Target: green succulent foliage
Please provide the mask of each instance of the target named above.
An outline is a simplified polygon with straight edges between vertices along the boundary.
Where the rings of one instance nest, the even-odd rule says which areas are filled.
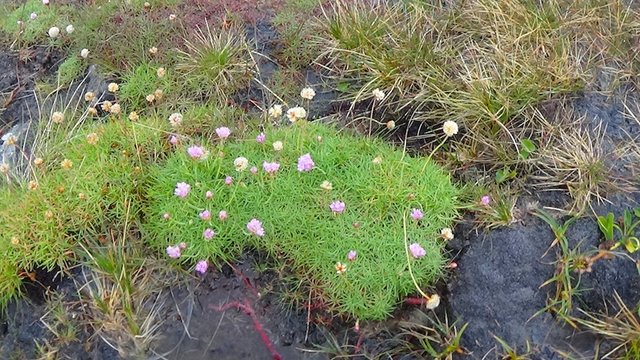
[[[449,225],[455,216],[459,192],[443,169],[424,159],[410,157],[379,140],[358,138],[341,133],[326,125],[302,122],[290,127],[267,131],[267,141],[262,145],[252,137],[229,142],[218,141],[210,145],[199,140],[185,141],[167,161],[153,170],[154,182],[148,190],[148,207],[145,211],[149,219],[145,227],[145,237],[159,252],[182,242],[187,244],[179,261],[190,264],[205,258],[218,265],[237,256],[247,244],[268,251],[271,255],[286,259],[303,280],[318,287],[328,304],[342,312],[364,319],[382,319],[392,311],[399,298],[416,290],[409,273],[408,260],[419,285],[434,281],[440,273],[444,259],[442,254],[443,244],[439,237],[440,229]],[[405,241],[405,220],[408,243],[418,242],[428,254],[420,259],[409,258]],[[203,145],[210,151],[205,160],[193,160],[185,151],[189,145]],[[300,172],[297,168],[298,157],[308,152],[316,166],[311,172]],[[259,171],[255,174],[248,170],[236,171],[233,159],[244,156]],[[262,221],[266,234],[262,237],[251,234],[245,225],[254,218]],[[184,199],[174,195],[174,190],[179,182],[186,182],[192,187]],[[333,214],[328,206],[337,199],[347,204],[344,214]],[[276,175],[268,175],[262,168],[264,161],[281,163]],[[408,214],[412,208],[421,208],[426,217],[420,222],[411,221]],[[345,273],[337,274],[335,266],[338,261],[348,265]],[[206,209],[213,213],[210,220],[201,220],[198,214]],[[212,229],[217,234],[210,240],[204,240],[204,229]],[[271,144],[275,141],[283,141],[283,150],[275,152]],[[347,261],[347,252],[357,250],[357,258],[351,262]],[[229,217],[222,222],[216,215],[223,209]],[[332,183],[332,190],[320,188],[324,180]],[[231,185],[224,184],[227,176],[234,178]],[[377,164],[371,160],[379,156],[383,161]],[[210,190],[214,195],[209,199],[204,195]]]

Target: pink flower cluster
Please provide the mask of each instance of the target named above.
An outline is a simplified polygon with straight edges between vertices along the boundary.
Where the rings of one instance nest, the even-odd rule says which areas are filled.
[[[409,250],[412,256],[417,259],[422,257],[426,255],[426,251],[417,243],[414,243],[409,246]]]
[[[267,161],[263,162],[263,168],[265,172],[271,175],[275,174],[279,169],[280,168],[280,164],[276,162],[265,162]]]
[[[253,234],[259,237],[263,237],[265,234],[265,232],[261,222],[255,218],[253,219],[247,223],[247,229]]]
[[[184,182],[179,182],[181,183],[177,183],[174,192],[175,195],[181,198],[186,198],[189,193],[191,188],[190,185]]]
[[[219,127],[221,128],[216,128],[215,131],[219,138],[223,139],[223,140],[228,138],[230,136],[231,132],[231,131],[229,128],[225,127]]]
[[[329,206],[331,210],[334,214],[340,214],[344,212],[346,207],[345,203],[341,201],[333,201]]]
[[[192,146],[187,149],[187,151],[188,155],[193,159],[202,159],[204,158],[206,153],[205,149],[199,146]]]
[[[306,172],[311,171],[314,167],[315,165],[309,153],[299,156],[297,168],[299,172]]]
[[[175,259],[180,257],[181,255],[181,251],[185,249],[187,247],[186,243],[183,242],[179,244],[174,246],[168,246],[166,249],[167,254],[170,258],[174,258]]]

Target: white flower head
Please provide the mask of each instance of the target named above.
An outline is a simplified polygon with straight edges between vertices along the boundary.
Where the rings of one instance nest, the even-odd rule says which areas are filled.
[[[13,133],[9,132],[2,136],[1,140],[7,145],[14,145],[16,144],[18,140],[16,136]]]
[[[168,120],[169,120],[170,125],[174,128],[178,127],[182,124],[183,118],[182,114],[178,113],[174,113],[170,115]]]
[[[30,19],[33,20],[35,20],[37,17],[38,16],[37,13],[33,12],[30,14]]]
[[[54,26],[55,27],[51,27],[48,31],[48,35],[52,38],[54,39],[58,37],[60,33],[60,29],[59,28]]]
[[[169,20],[172,21],[176,20],[177,16],[174,14],[170,14],[169,16]]]
[[[273,149],[276,151],[281,151],[283,149],[283,145],[282,141],[277,141],[273,143]]]
[[[156,72],[158,78],[162,78],[166,75],[166,71],[164,67],[159,67]]]
[[[377,88],[375,89],[374,89],[372,93],[376,100],[378,101],[382,101],[385,97],[385,93],[379,89]]]
[[[273,105],[270,109],[269,107],[268,113],[269,117],[273,118],[277,118],[283,115],[282,105]]]
[[[386,123],[386,125],[387,129],[392,130],[396,127],[396,125],[395,121],[391,120]]]
[[[293,107],[295,108],[290,108],[287,112],[287,116],[289,120],[293,123],[301,119],[302,119],[306,118],[307,114],[305,109],[302,107]]]
[[[315,92],[312,88],[308,87],[301,89],[301,91],[300,96],[304,99],[311,100],[315,97],[316,93]]]
[[[109,84],[108,85],[108,91],[114,93],[118,91],[119,89],[119,85],[117,83],[113,82]]]
[[[81,50],[80,55],[82,58],[86,59],[89,55],[90,51],[87,49],[85,48]]]
[[[453,121],[449,120],[443,124],[443,132],[447,135],[445,136],[450,137],[457,134],[459,129],[457,123]]]
[[[239,157],[234,160],[234,166],[237,172],[238,171],[243,171],[247,168],[249,163],[248,161],[249,160],[244,157]]]
[[[68,26],[67,24],[65,31],[69,34],[73,33],[74,31],[75,30],[73,25],[69,24]]]

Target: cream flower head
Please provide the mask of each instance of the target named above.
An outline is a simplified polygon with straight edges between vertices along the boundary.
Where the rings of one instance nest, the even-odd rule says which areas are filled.
[[[293,107],[295,108],[290,108],[287,112],[287,116],[289,120],[293,123],[301,119],[304,119],[307,115],[306,110],[302,107]]]
[[[312,88],[308,87],[301,89],[301,91],[300,96],[304,99],[311,100],[315,97],[316,93],[315,92]]]
[[[434,294],[430,296],[427,299],[426,307],[431,310],[436,308],[439,306],[440,302],[440,298],[438,294]]]
[[[441,231],[441,235],[443,239],[448,241],[453,239],[454,237],[454,235],[451,229],[449,228],[443,228]]]
[[[96,96],[94,92],[88,91],[90,92],[85,93],[84,97],[85,101],[90,102],[94,100]]]
[[[172,113],[169,117],[168,119],[170,124],[173,128],[179,127],[182,124],[183,118],[182,114],[178,113]]]
[[[244,157],[239,157],[234,160],[234,166],[237,172],[238,171],[243,171],[247,168],[249,163],[248,161],[249,160]]]
[[[85,59],[89,56],[90,51],[88,49],[84,48],[83,48],[80,53],[80,56]]]
[[[387,129],[392,130],[396,127],[396,125],[395,121],[391,120],[386,123],[386,125]]]
[[[61,112],[60,112],[57,111],[52,114],[51,119],[52,122],[58,124],[62,123],[64,120],[64,114]]]
[[[158,48],[154,46],[155,47],[152,47],[148,50],[151,55],[156,55],[158,52]]]
[[[111,102],[109,101],[104,101],[101,105],[102,110],[106,112],[110,112],[111,111],[111,107],[113,106]]]
[[[163,78],[165,76],[166,72],[165,68],[164,67],[160,67],[159,69],[158,67],[156,74],[157,72],[157,77],[159,78]]]
[[[283,115],[282,105],[277,105],[277,104],[268,109],[268,113],[269,117],[273,118],[277,118]]]
[[[50,37],[54,39],[58,37],[60,33],[60,29],[59,28],[54,26],[49,29],[48,32],[49,37]]]
[[[70,34],[74,32],[74,30],[75,30],[73,25],[69,24],[70,25],[67,25],[66,29],[65,29],[68,34]]]
[[[385,97],[385,93],[379,89],[377,88],[375,89],[374,89],[372,93],[374,97],[377,101],[382,101]]]
[[[283,149],[283,145],[282,141],[277,141],[273,143],[273,149],[276,151],[281,151]]]
[[[108,91],[114,93],[118,91],[119,89],[119,85],[117,83],[113,82],[109,84],[108,85]]]
[[[4,163],[0,163],[0,173],[5,174],[5,175],[8,174],[10,168],[8,164]]]
[[[112,105],[109,111],[111,114],[116,115],[120,114],[121,110],[121,108],[120,104],[117,103]]]
[[[333,189],[332,184],[332,183],[327,180],[326,180],[322,182],[320,186],[323,190],[325,190],[329,191]]]
[[[445,136],[450,137],[457,134],[459,129],[457,123],[453,121],[449,120],[443,124],[443,132],[447,135]]]
[[[132,121],[136,121],[139,120],[139,116],[136,111],[133,111],[129,114],[128,119]]]

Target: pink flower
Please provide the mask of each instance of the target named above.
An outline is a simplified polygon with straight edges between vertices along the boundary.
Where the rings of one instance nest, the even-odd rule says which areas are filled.
[[[297,167],[299,172],[306,172],[311,171],[314,167],[314,163],[309,153],[308,153],[299,157],[298,161],[298,165]]]
[[[192,146],[188,148],[187,151],[189,155],[192,159],[200,159],[204,157],[205,155],[205,151],[202,147],[198,146]]]
[[[190,189],[190,185],[184,182],[179,182],[181,183],[177,183],[174,193],[177,196],[181,198],[185,198],[189,193]]]
[[[259,133],[261,134],[257,135],[256,140],[258,143],[262,144],[264,143],[266,139],[266,135],[263,133]]]
[[[490,204],[491,200],[490,196],[488,195],[483,195],[481,199],[481,204],[485,206],[488,206]]]
[[[229,137],[231,133],[230,129],[226,127],[222,127],[214,129],[216,133],[221,139],[225,139]]]
[[[275,174],[279,169],[280,168],[280,164],[276,162],[274,162],[270,163],[265,161],[264,163],[263,161],[263,168],[265,172],[271,175]]]
[[[354,261],[355,260],[357,256],[357,252],[354,250],[350,250],[347,255],[347,259],[350,261]]]
[[[209,210],[205,210],[201,212],[200,211],[199,216],[202,220],[207,221],[211,219],[211,214]]]
[[[207,271],[208,267],[208,262],[205,260],[201,260],[196,264],[195,269],[195,271],[201,273],[199,274],[203,274]]]
[[[261,237],[264,236],[265,232],[260,221],[256,219],[252,219],[247,225],[247,229],[252,233],[257,236]]]
[[[226,220],[228,218],[228,214],[227,211],[223,210],[221,210],[218,215],[219,220],[222,221]]]
[[[179,143],[179,139],[178,136],[175,135],[171,135],[169,138],[169,142],[170,144],[175,146],[176,145]]]
[[[178,246],[181,248],[179,249],[183,249],[182,250],[187,248],[187,244],[185,242],[181,242]]]
[[[233,182],[233,178],[231,176],[227,176],[225,179],[225,184],[231,186]]]
[[[412,256],[417,259],[422,257],[426,255],[426,251],[418,244],[416,243],[414,243],[409,246],[409,250],[410,250]]]
[[[169,220],[170,218],[170,214],[167,212],[163,214],[163,219],[165,220]]]
[[[211,191],[207,191],[205,195],[206,199],[211,199],[213,196],[213,192]]]
[[[253,174],[257,174],[258,170],[257,167],[254,166],[250,168],[250,172]]]
[[[49,5],[49,0],[42,0],[42,3],[45,5]]]
[[[411,212],[411,215],[412,219],[416,221],[420,221],[424,216],[423,212],[419,209],[415,208],[413,208]]]
[[[179,258],[181,255],[181,248],[178,246],[168,246],[166,249],[166,251],[169,257],[172,258]]]
[[[209,228],[208,228],[203,231],[203,236],[205,240],[211,240],[215,235],[215,231]]]
[[[345,203],[341,201],[333,201],[329,206],[332,212],[335,214],[343,213],[346,207]]]

